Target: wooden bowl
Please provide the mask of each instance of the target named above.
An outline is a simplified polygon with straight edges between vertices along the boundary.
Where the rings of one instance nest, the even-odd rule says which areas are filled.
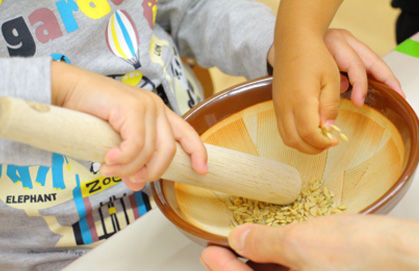
[[[204,142],[277,160],[297,168],[301,174],[304,184],[314,178],[322,179],[327,187],[335,193],[335,203],[347,205],[346,213],[388,213],[406,193],[413,179],[419,159],[418,132],[419,123],[416,115],[407,102],[399,95],[385,86],[373,80],[369,80],[369,91],[365,101],[365,106],[359,109],[353,106],[349,99],[352,90],[342,94],[340,110],[336,123],[349,138],[349,142],[343,142],[317,155],[307,155],[285,146],[277,130],[275,115],[272,102],[271,88],[272,78],[268,77],[246,83],[217,94],[201,103],[185,115],[185,119],[197,130]],[[151,184],[156,203],[165,216],[192,239],[203,244],[214,244],[228,246],[227,237],[230,230],[231,213],[220,199],[230,196],[204,189],[163,180]]]

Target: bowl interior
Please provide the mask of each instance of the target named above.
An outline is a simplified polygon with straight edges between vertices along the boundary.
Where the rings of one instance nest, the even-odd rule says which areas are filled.
[[[405,105],[389,91],[382,91],[380,86],[370,82],[370,88],[365,107],[359,108],[354,107],[348,98],[350,91],[342,97],[339,114],[335,124],[349,137],[349,142],[343,142],[317,155],[306,155],[286,146],[278,133],[271,95],[271,80],[267,78],[238,87],[220,94],[205,102],[185,117],[200,134],[204,142],[279,161],[295,167],[301,174],[304,184],[315,178],[323,180],[325,186],[335,194],[334,199],[337,205],[347,205],[347,213],[387,212],[381,209],[390,201],[396,200],[392,195],[394,190],[409,179],[417,165],[417,155],[412,157],[412,147],[417,146],[417,128],[414,124],[417,119],[409,110],[405,111]],[[189,234],[216,243],[225,242],[230,229],[232,214],[225,206],[222,199],[228,199],[227,195],[201,188],[163,180],[155,184],[157,203],[169,219]],[[415,164],[411,170],[409,161]]]

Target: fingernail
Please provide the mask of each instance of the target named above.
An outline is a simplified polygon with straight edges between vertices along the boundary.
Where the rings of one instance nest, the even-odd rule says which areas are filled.
[[[248,235],[251,230],[251,228],[248,224],[243,226],[238,227],[232,231],[229,237],[229,243],[232,248],[237,252],[242,252],[245,246],[246,239]]]
[[[331,125],[334,125],[335,123],[335,121],[333,120],[327,120],[324,124],[324,128],[325,126],[327,130],[331,130]]]

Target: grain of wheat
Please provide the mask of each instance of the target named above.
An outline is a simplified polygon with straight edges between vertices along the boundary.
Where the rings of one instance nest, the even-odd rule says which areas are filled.
[[[339,136],[340,139],[346,142],[348,142],[349,141],[346,135],[342,133],[340,133]]]
[[[339,133],[341,132],[341,129],[337,126],[333,124],[331,126],[332,129]]]

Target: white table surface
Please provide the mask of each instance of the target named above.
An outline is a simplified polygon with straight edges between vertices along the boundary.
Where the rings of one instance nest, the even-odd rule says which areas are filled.
[[[199,261],[200,254],[203,248],[189,240],[166,219],[159,210],[155,209],[120,232],[73,263],[65,269],[66,271],[85,270],[122,270],[127,271],[131,270],[152,271],[197,271],[204,270]],[[419,59],[396,52],[392,52],[383,58],[392,69],[396,76],[400,81],[407,96],[408,102],[419,115]],[[413,182],[406,195],[392,211],[389,215],[401,218],[406,218],[419,220],[419,173],[417,173]]]
[[[93,249],[64,269],[66,271],[95,270],[108,271],[129,271],[133,270],[142,271],[204,271],[199,259],[203,247],[191,241],[187,238],[174,226],[168,221],[158,209],[154,209],[127,227],[110,238],[104,243]]]
[[[419,114],[419,58],[413,57],[394,51],[384,57],[385,62],[391,67],[395,75],[399,80],[406,95],[409,103],[415,111],[418,116]],[[419,172],[416,172],[415,178],[407,193],[393,210],[389,214],[389,215],[401,218],[406,218],[419,220]]]

